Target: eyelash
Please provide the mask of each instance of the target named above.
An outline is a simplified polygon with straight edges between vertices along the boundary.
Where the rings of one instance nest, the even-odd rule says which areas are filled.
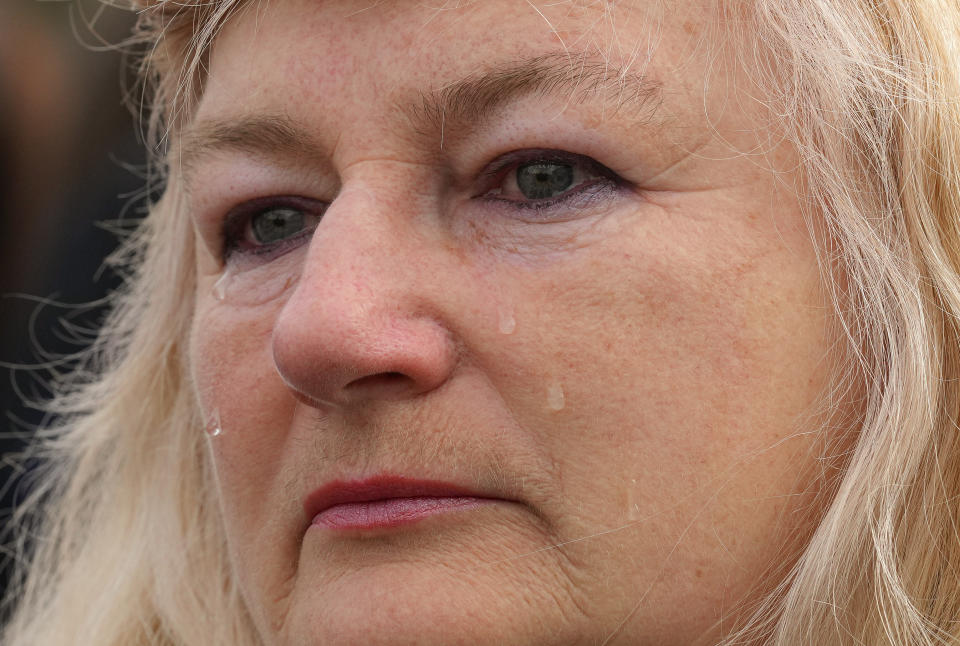
[[[516,217],[533,222],[560,221],[567,219],[568,213],[556,214],[558,208],[575,213],[589,207],[623,185],[623,180],[615,173],[598,162],[586,156],[551,149],[529,149],[505,154],[480,174],[479,191],[470,198],[500,208],[523,212]],[[287,209],[300,211],[319,222],[330,203],[298,196],[270,196],[250,200],[231,209],[224,219],[222,227],[222,258],[226,262],[236,255],[258,257],[265,261],[278,257],[300,245],[303,239],[312,235],[316,225],[293,236],[274,243],[259,244],[248,241],[248,232],[255,217],[274,210]],[[496,193],[523,165],[537,162],[570,166],[590,178],[569,188],[559,195],[550,198],[521,200],[506,198]]]

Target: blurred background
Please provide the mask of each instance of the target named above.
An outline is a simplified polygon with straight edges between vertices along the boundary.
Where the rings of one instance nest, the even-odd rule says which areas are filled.
[[[7,543],[10,509],[29,490],[29,469],[21,455],[33,429],[44,421],[43,412],[29,402],[42,401],[48,394],[47,384],[56,371],[59,357],[77,352],[91,341],[105,308],[95,304],[119,284],[108,268],[101,268],[103,259],[118,245],[117,220],[132,221],[142,216],[145,156],[133,115],[124,104],[123,87],[134,87],[130,70],[115,46],[128,37],[135,17],[128,11],[100,4],[97,0],[0,0],[0,414],[0,543]],[[6,589],[10,564],[5,550],[0,552],[0,590]]]

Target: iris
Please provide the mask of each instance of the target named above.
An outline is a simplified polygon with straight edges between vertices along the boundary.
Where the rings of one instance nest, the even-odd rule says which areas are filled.
[[[561,194],[572,186],[574,177],[574,168],[568,164],[542,161],[538,161],[518,166],[516,178],[518,187],[526,199],[537,200],[550,198]]]
[[[300,211],[287,208],[275,208],[264,211],[253,218],[250,225],[253,238],[260,244],[268,244],[286,239],[295,236],[304,229],[304,214]]]

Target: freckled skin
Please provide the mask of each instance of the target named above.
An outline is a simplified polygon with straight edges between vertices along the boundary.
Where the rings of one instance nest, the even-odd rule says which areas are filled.
[[[617,3],[615,22],[590,8],[493,0],[441,11],[414,2],[368,3],[281,0],[244,12],[224,29],[211,56],[209,78],[196,119],[233,118],[252,113],[283,114],[303,125],[329,153],[323,164],[293,160],[277,163],[232,152],[209,158],[197,168],[189,207],[198,224],[196,316],[191,339],[192,369],[204,411],[219,410],[223,433],[210,441],[229,547],[238,582],[265,644],[291,646],[366,644],[603,644],[710,644],[719,636],[714,624],[755,586],[782,548],[795,505],[805,505],[812,454],[808,413],[826,383],[827,321],[815,258],[793,189],[792,152],[778,149],[765,158],[731,153],[767,140],[762,115],[723,107],[737,88],[738,76],[704,83],[709,53],[695,42],[710,17],[679,2],[661,16],[652,2]],[[601,99],[568,103],[555,97],[524,97],[498,111],[485,131],[445,133],[445,148],[403,128],[395,102],[441,88],[491,65],[592,43],[620,65],[634,55],[665,88],[656,123],[640,124],[631,110],[612,110]],[[325,482],[383,472],[455,482],[511,500],[452,512],[395,530],[350,536],[308,527],[302,499]],[[525,221],[506,207],[478,199],[473,172],[507,151],[556,149],[590,157],[619,173],[622,184],[564,221]],[[252,305],[217,300],[211,292],[223,268],[213,252],[218,219],[239,203],[268,195],[295,195],[332,203],[307,243],[237,275],[232,288],[256,290],[258,271],[285,286],[280,295]],[[512,311],[516,327],[507,335],[500,331],[501,311]]]

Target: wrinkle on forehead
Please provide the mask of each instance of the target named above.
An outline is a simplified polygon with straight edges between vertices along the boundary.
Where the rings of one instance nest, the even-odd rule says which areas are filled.
[[[496,112],[497,108],[518,98],[530,96],[559,97],[571,104],[579,104],[588,101],[601,101],[615,114],[626,108],[633,120],[646,121],[650,120],[659,104],[662,91],[661,84],[627,67],[621,68],[583,52],[579,54],[557,52],[539,55],[523,60],[509,62],[453,82],[438,90],[421,92],[418,100],[396,100],[396,109],[407,117],[418,132],[433,133],[450,126],[459,131],[467,124],[477,125]]]
[[[578,62],[558,53],[549,53],[496,66],[486,71],[452,83],[436,91],[410,89],[394,102],[395,111],[405,116],[417,134],[426,137],[443,136],[444,131],[457,132],[479,129],[501,107],[521,98],[532,96],[556,97],[571,104],[600,101],[609,112],[636,123],[646,123],[653,119],[660,102],[662,90],[660,83],[638,73],[612,66],[583,54]],[[242,116],[232,115],[225,119],[206,119],[191,125],[181,139],[180,153],[181,167],[188,177],[202,158],[227,150],[263,156],[284,156],[305,159],[324,159],[325,154],[308,129],[286,115],[256,113]]]

